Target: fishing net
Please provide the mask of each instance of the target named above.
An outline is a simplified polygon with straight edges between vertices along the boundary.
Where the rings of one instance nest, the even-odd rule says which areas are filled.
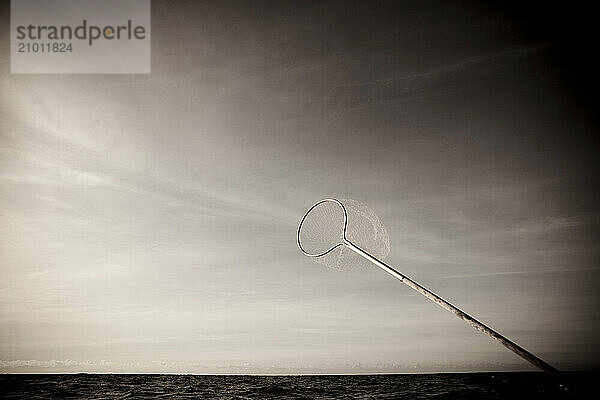
[[[386,258],[390,251],[390,243],[386,228],[376,214],[365,205],[355,200],[345,199],[338,200],[326,199],[315,204],[307,213],[301,221],[298,232],[298,244],[305,254],[311,256],[316,262],[332,269],[344,271],[368,268],[372,266],[370,262],[343,245],[344,238],[377,258],[382,260]]]
[[[317,262],[331,268],[339,270],[362,269],[374,264],[414,290],[490,337],[498,341],[506,347],[534,365],[556,377],[560,373],[555,368],[445,300],[393,268],[382,261],[390,251],[389,239],[385,228],[375,213],[362,203],[352,200],[324,199],[312,206],[303,217],[298,228],[297,243],[302,253],[313,258]]]

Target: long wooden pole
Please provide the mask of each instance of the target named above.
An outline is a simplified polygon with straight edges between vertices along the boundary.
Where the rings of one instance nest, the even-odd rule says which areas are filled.
[[[343,245],[375,264],[410,287],[448,311],[449,311],[478,330],[484,333],[499,342],[507,348],[529,362],[553,376],[557,376],[559,371],[544,361],[515,343],[474,318],[419,284],[378,259],[372,256],[346,239],[344,239]]]

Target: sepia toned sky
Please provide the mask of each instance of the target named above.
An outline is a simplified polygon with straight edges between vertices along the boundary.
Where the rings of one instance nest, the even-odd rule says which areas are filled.
[[[353,198],[369,205],[386,225],[392,243],[388,263],[560,369],[582,369],[599,365],[597,290],[600,279],[598,262],[597,123],[591,108],[591,67],[579,58],[588,41],[554,22],[562,15],[557,9],[536,17],[536,10],[460,2],[180,2],[152,1],[152,73],[136,75],[10,75],[8,1],[2,1],[0,61],[0,372],[141,372],[276,373],[465,371],[531,369],[523,360],[378,269],[349,272],[331,271],[300,255],[294,234],[301,216],[312,203],[324,197]]]

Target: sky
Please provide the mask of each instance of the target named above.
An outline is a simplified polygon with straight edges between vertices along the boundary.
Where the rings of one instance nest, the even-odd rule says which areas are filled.
[[[135,75],[10,75],[8,39],[0,43],[0,372],[331,373],[532,370],[525,361],[377,268],[346,272],[332,271],[301,255],[294,240],[298,222],[310,205],[325,197],[351,198],[367,204],[386,225],[392,247],[386,262],[561,370],[599,366],[598,262],[597,123],[590,104],[597,78],[580,51],[589,48],[584,17],[577,28],[560,23],[579,16],[573,11],[524,9],[467,2],[180,2],[152,1],[152,73]],[[2,1],[0,31],[9,38],[8,2]]]

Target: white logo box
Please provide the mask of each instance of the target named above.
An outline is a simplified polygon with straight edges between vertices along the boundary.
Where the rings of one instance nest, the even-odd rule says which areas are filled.
[[[151,23],[150,0],[11,0],[11,72],[31,74],[109,73],[151,73]]]

